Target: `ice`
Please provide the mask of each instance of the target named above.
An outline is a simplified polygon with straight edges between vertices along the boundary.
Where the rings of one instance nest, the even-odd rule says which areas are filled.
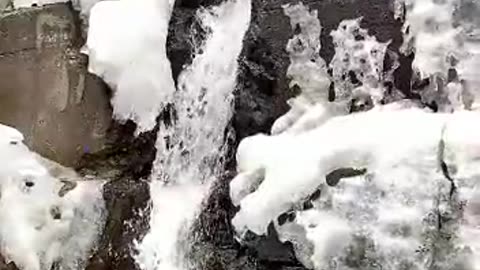
[[[413,67],[417,74],[417,80],[429,79],[430,83],[420,93],[424,102],[437,105],[440,111],[450,112],[455,110],[472,109],[478,109],[479,95],[477,66],[480,62],[480,51],[479,34],[480,24],[477,18],[480,11],[479,1],[448,0],[439,2],[434,0],[407,0],[396,2],[400,6],[402,2],[405,7],[404,43],[403,52],[407,54],[414,52],[415,56],[413,63]]]
[[[322,28],[317,17],[317,11],[311,11],[301,3],[297,5],[287,5],[283,6],[285,14],[290,17],[290,22],[292,29],[299,29],[300,33],[296,34],[288,43],[286,49],[289,54],[291,63],[287,71],[287,77],[291,79],[290,83],[290,87],[298,87],[302,90],[300,95],[287,101],[291,108],[289,112],[276,121],[271,130],[272,134],[277,134],[290,129],[294,132],[299,127],[293,127],[293,124],[303,118],[301,126],[308,125],[308,123],[327,117],[331,112],[325,110],[325,104],[328,100],[330,82],[325,62],[319,54],[321,48],[320,37]],[[318,108],[313,109],[319,103]]]
[[[386,94],[382,83],[387,79],[383,66],[384,57],[389,43],[381,43],[374,37],[369,35],[367,30],[360,27],[361,18],[341,21],[338,28],[330,33],[332,37],[335,49],[335,54],[331,62],[327,65],[319,55],[321,47],[320,36],[322,29],[316,10],[310,10],[305,4],[300,3],[295,5],[283,5],[285,15],[289,17],[291,28],[298,32],[289,40],[286,49],[290,57],[290,65],[287,71],[287,76],[290,80],[290,88],[298,88],[302,93],[288,101],[291,108],[288,113],[276,120],[271,130],[271,134],[278,134],[283,132],[296,133],[302,130],[312,128],[334,116],[346,114],[355,107],[360,108],[354,110],[366,110],[387,100],[395,100],[396,97],[390,97]],[[327,71],[329,67],[333,71],[330,76]]]
[[[368,31],[360,27],[361,18],[353,20],[345,20],[340,23],[337,30],[331,32],[335,49],[335,54],[329,65],[333,71],[332,74],[335,85],[336,95],[335,101],[348,100],[361,95],[366,95],[372,99],[373,105],[379,104],[384,97],[384,91],[382,83],[384,80],[384,74],[383,63],[388,43],[381,43],[373,36],[368,35]]]
[[[150,130],[155,126],[157,116],[172,99],[175,92],[175,88],[169,60],[166,55],[166,38],[168,31],[168,25],[174,2],[150,0],[138,1],[120,0],[122,1],[101,1],[94,5],[90,12],[88,35],[85,52],[89,57],[89,71],[101,77],[114,91],[112,101],[114,117],[120,121],[133,120],[137,125],[137,133]]]
[[[22,142],[23,138],[22,134],[14,129],[0,124],[0,161],[3,165],[0,169],[0,242],[1,253],[7,261],[13,261],[20,269],[39,270],[50,269],[55,264],[65,269],[78,269],[84,266],[85,261],[100,235],[104,219],[104,204],[102,194],[102,183],[98,181],[83,181],[71,170],[44,159],[30,151]],[[66,190],[67,184],[74,186]]]

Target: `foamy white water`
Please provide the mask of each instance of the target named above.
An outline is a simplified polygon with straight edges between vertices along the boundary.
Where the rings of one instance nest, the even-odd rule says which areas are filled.
[[[179,75],[178,88],[173,100],[174,118],[172,125],[162,125],[157,140],[157,155],[152,175],[151,192],[152,206],[150,230],[138,246],[137,264],[144,270],[176,270],[185,269],[184,247],[178,244],[186,236],[193,220],[196,216],[203,200],[208,193],[210,186],[220,175],[223,169],[223,158],[225,154],[225,132],[232,115],[233,90],[235,90],[238,66],[237,60],[242,48],[244,35],[249,26],[251,9],[251,0],[230,0],[216,7],[200,11],[197,15],[208,35],[201,48],[194,58],[192,64]]]

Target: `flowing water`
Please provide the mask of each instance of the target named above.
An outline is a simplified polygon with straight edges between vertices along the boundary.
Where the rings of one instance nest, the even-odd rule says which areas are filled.
[[[184,269],[183,247],[179,245],[181,239],[187,234],[192,221],[206,196],[212,183],[221,175],[226,149],[225,143],[228,136],[227,127],[232,115],[233,90],[235,89],[238,66],[237,60],[242,48],[244,35],[249,25],[251,8],[250,0],[233,0],[200,12],[196,15],[207,33],[207,37],[195,55],[192,64],[181,73],[178,80],[178,89],[174,96],[170,121],[161,125],[157,141],[157,154],[152,175],[151,194],[152,200],[151,229],[138,247],[139,253],[137,260],[142,269],[151,270]]]

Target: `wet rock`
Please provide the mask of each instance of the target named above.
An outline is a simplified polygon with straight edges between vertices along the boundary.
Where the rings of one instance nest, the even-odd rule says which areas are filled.
[[[0,255],[0,270],[19,270],[13,262],[6,263],[5,259]]]
[[[132,257],[134,253],[133,246],[134,240],[142,239],[149,227],[149,204],[150,198],[148,178],[156,152],[154,145],[158,128],[150,132],[144,133],[137,137],[133,136],[136,126],[132,121],[122,124],[114,122],[108,133],[109,140],[104,150],[83,157],[77,170],[84,175],[88,175],[108,180],[104,187],[103,193],[108,213],[106,224],[97,252],[93,255],[87,268],[92,270],[103,269],[128,270],[138,269]]]

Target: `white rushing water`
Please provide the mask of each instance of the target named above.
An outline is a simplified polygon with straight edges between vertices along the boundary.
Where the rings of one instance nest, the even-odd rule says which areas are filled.
[[[152,202],[150,230],[138,246],[137,261],[141,268],[147,270],[160,270],[185,269],[187,263],[183,257],[184,248],[179,243],[187,235],[189,228],[209,190],[212,183],[219,178],[223,168],[223,159],[226,153],[225,132],[232,115],[233,90],[235,89],[238,66],[237,59],[241,51],[244,37],[250,22],[251,2],[247,0],[229,0],[218,6],[200,11],[197,16],[207,33],[207,37],[195,55],[192,64],[181,73],[178,80],[178,88],[173,99],[172,123],[161,125],[157,141],[157,155],[152,175],[151,194]]]
[[[476,101],[478,54],[475,38],[478,28],[478,4],[474,1],[449,1],[420,0],[406,2],[405,42],[404,53],[415,52],[414,68],[420,79],[429,78],[431,83],[421,94],[425,102],[435,101],[440,111],[453,113],[433,113],[428,109],[421,109],[413,103],[388,96],[381,83],[389,79],[388,73],[382,69],[387,44],[380,43],[359,26],[360,19],[342,21],[337,30],[331,32],[336,53],[329,65],[333,71],[331,77],[326,71],[326,64],[319,58],[321,25],[316,12],[301,4],[283,7],[294,29],[302,30],[289,41],[287,48],[291,61],[287,75],[303,92],[289,102],[291,110],[274,124],[271,136],[261,134],[244,139],[237,150],[238,174],[231,183],[231,199],[240,209],[232,221],[240,237],[248,230],[258,234],[265,234],[270,223],[275,225],[281,241],[291,241],[298,258],[308,268],[316,269],[453,270],[480,270],[479,178],[480,130],[474,123],[480,120],[480,112],[467,111]],[[329,173],[346,168],[357,170],[336,182],[329,182]],[[335,82],[336,102],[327,101],[330,82]],[[350,105],[359,105],[360,111],[346,116]],[[458,78],[452,78],[455,69]],[[459,15],[460,10],[468,15]]]

